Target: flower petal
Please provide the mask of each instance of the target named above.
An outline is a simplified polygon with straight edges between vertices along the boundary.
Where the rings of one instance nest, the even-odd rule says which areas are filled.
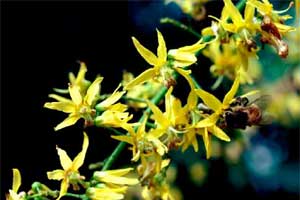
[[[73,83],[71,80],[71,78],[70,81],[72,84],[74,83],[78,85],[84,80],[86,72],[87,72],[87,67],[85,63],[84,62],[80,62],[80,68],[76,78],[76,81],[75,79]],[[70,75],[69,77],[70,78]]]
[[[236,26],[234,24],[224,23],[226,22],[222,23],[223,28],[227,31],[234,33],[237,31]]]
[[[217,111],[222,107],[222,103],[213,95],[201,89],[198,89],[194,90],[196,93],[203,101],[208,107],[212,109],[216,112]]]
[[[153,135],[148,134],[147,136],[148,140],[152,142],[155,145],[157,153],[161,156],[163,156],[167,151],[168,153],[168,148],[158,139],[157,138],[152,136]]]
[[[180,68],[187,67],[195,63],[197,61],[193,60],[192,61],[186,60],[182,61],[184,60],[174,60],[173,63],[174,68]]]
[[[159,63],[159,59],[150,51],[142,45],[140,43],[135,37],[132,37],[133,42],[135,47],[139,53],[150,65],[154,66],[158,64]]]
[[[63,179],[61,183],[60,192],[59,196],[57,200],[61,200],[59,199],[66,194],[69,186],[69,180],[67,179]]]
[[[195,152],[198,152],[199,148],[198,146],[198,142],[196,136],[196,134],[193,134],[191,140],[191,142]]]
[[[203,135],[202,134],[203,138],[203,139],[206,151],[206,158],[209,159],[211,155],[211,143],[210,145],[211,141],[211,135],[208,133],[207,128],[204,128]]]
[[[82,149],[80,153],[74,158],[72,166],[72,170],[75,171],[76,171],[83,165],[85,157],[88,147],[89,143],[89,139],[86,133],[84,132],[83,131],[84,137],[82,147]]]
[[[201,34],[204,36],[213,36],[214,35],[214,31],[213,31],[212,27],[207,27],[201,30]]]
[[[155,121],[163,128],[168,128],[170,124],[169,123],[168,119],[164,116],[161,110],[154,104],[150,101],[147,101],[147,103],[153,113]]]
[[[21,175],[19,170],[15,168],[13,170],[13,177],[12,190],[15,192],[17,192],[21,184]]]
[[[166,94],[165,95],[165,107],[166,111],[165,113],[168,119],[170,119],[172,114],[172,98],[171,94],[173,90],[173,89],[172,85],[168,90]]]
[[[144,118],[142,122],[139,126],[136,133],[137,137],[139,137],[145,134],[145,130],[147,121],[148,121],[148,117],[147,116],[145,117]]]
[[[90,106],[93,104],[96,99],[97,95],[99,95],[100,89],[100,83],[102,82],[103,78],[104,77],[97,77],[93,83],[92,83],[88,89],[85,97],[84,98],[85,102]]]
[[[276,23],[274,23],[277,28],[278,28],[279,32],[283,33],[292,32],[290,31],[294,31],[297,29],[294,27],[283,24],[275,22]]]
[[[194,54],[205,47],[206,45],[206,43],[201,43],[203,42],[201,38],[200,40],[195,43],[195,44],[187,46],[186,46],[176,49],[180,52],[184,52],[192,54]]]
[[[247,3],[248,4],[249,4],[257,8],[257,11],[261,13],[262,15],[271,14],[273,8],[272,4],[269,3],[271,2],[263,0],[264,3],[261,2],[257,0],[248,0]]]
[[[195,126],[196,128],[200,128],[209,127],[215,125],[215,124],[217,121],[219,117],[218,113],[213,113],[213,114],[206,118],[198,122]]]
[[[9,194],[7,200],[20,200],[20,198],[18,194],[16,194],[18,193],[12,190],[9,190]]]
[[[123,135],[111,135],[112,138],[120,141],[128,143],[132,145],[134,145],[133,138],[131,136]]]
[[[179,68],[175,68],[176,71],[185,78],[190,86],[191,90],[195,89],[195,86],[193,81],[191,77],[190,76],[190,75],[192,71],[190,70],[186,70]]]
[[[58,147],[55,149],[57,149],[57,153],[58,153],[61,165],[65,171],[70,169],[72,165],[72,161],[67,154],[66,151]]]
[[[211,131],[213,135],[214,135],[220,139],[228,142],[230,141],[230,138],[229,137],[223,130],[216,126],[213,126]]]
[[[104,171],[103,175],[102,172],[95,172],[95,173],[94,177],[98,180],[102,182],[115,184],[122,185],[135,185],[139,183],[138,179],[134,178],[132,178],[120,177],[123,175],[113,175],[109,174]]]
[[[60,102],[67,102],[68,103],[73,101],[64,97],[62,97],[58,95],[54,94],[50,94],[49,97],[54,99]]]
[[[70,72],[68,75],[70,83],[75,83],[76,78],[73,72]]]
[[[69,89],[69,92],[72,100],[76,105],[80,105],[82,102],[82,97],[80,93],[80,89],[78,85],[70,85],[68,89]]]
[[[99,188],[91,188],[93,187],[88,188],[89,192],[87,192],[91,194],[91,199],[96,200],[119,200],[124,199],[124,197],[123,193],[125,193],[127,189],[127,186],[122,186],[124,187],[111,188],[107,187]]]
[[[80,118],[80,116],[76,115],[70,114],[67,118],[55,127],[54,130],[57,131],[61,129],[75,124]]]
[[[65,176],[65,171],[60,169],[56,170],[55,170],[48,172],[47,171],[47,175],[48,179],[53,180],[62,180]]]
[[[66,113],[70,113],[75,112],[76,106],[73,102],[48,102],[44,104],[44,107],[49,109],[61,111]]]
[[[161,168],[162,169],[166,167],[170,164],[171,160],[169,159],[164,159],[163,161],[162,159]]]
[[[224,0],[225,8],[226,6],[227,11],[229,14],[234,24],[238,26],[243,23],[243,19],[240,13],[236,7],[234,5],[231,0]]]
[[[176,64],[175,67],[178,66],[178,67],[187,66],[191,65],[197,61],[197,59],[194,53],[187,52],[183,51],[179,51],[178,49],[171,49],[173,50],[169,50],[168,54],[174,58]]]
[[[133,88],[135,86],[143,83],[151,79],[155,76],[156,72],[156,70],[152,68],[148,69],[143,72],[137,77],[128,83],[124,88],[124,90],[129,90]]]
[[[253,23],[254,13],[255,15],[255,9],[252,5],[248,4],[246,4],[244,14],[245,22],[248,23]]]
[[[240,80],[240,74],[238,73],[231,88],[225,96],[223,100],[223,105],[226,107],[228,107],[231,101],[234,97],[238,89]]]
[[[154,128],[156,129],[151,129],[147,135],[150,135],[155,138],[159,138],[164,134],[166,133],[166,129],[164,128]]]
[[[137,150],[137,152],[134,150],[133,149],[131,161],[136,162],[139,160],[141,152],[139,151],[141,150]]]
[[[190,110],[194,109],[197,105],[198,101],[198,99],[196,93],[195,94],[194,90],[191,90],[188,96],[187,103],[187,108]]]
[[[158,29],[156,29],[157,33],[158,40],[158,44],[157,53],[159,62],[162,63],[166,61],[167,59],[167,50],[166,46],[165,41],[162,34],[161,33]]]
[[[119,86],[110,96],[98,104],[97,103],[96,108],[105,109],[110,106],[117,102],[125,93],[127,91],[116,91],[121,87]]]
[[[133,168],[124,168],[122,169],[109,170],[103,171],[96,171],[94,174],[94,176],[101,178],[107,176],[107,175],[116,176],[122,176],[128,174],[131,170],[132,172]]]

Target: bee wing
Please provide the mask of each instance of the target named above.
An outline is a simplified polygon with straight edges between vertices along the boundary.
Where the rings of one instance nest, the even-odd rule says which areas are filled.
[[[271,124],[274,119],[274,116],[269,113],[265,112],[263,112],[262,117],[259,123],[259,125],[266,125]]]
[[[254,104],[255,104],[262,110],[266,109],[269,104],[270,104],[271,100],[271,95],[267,95],[265,94],[257,98],[252,101],[249,101],[249,105]]]
[[[255,91],[251,91],[239,97],[244,98],[246,98],[248,100],[247,105],[255,104],[261,108],[262,110],[266,108],[271,101],[271,95],[266,94],[258,90],[253,90]]]
[[[253,101],[261,96],[261,92],[258,90],[254,90],[252,91],[251,91],[243,95],[236,97],[235,98],[231,100],[230,104],[234,104],[238,101],[239,101],[244,98],[246,98],[248,101],[247,105],[249,105],[249,103],[253,102]]]

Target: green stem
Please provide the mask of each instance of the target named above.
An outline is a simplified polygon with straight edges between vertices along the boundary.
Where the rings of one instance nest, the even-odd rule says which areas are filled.
[[[86,195],[84,194],[79,194],[67,193],[63,195],[67,197],[72,197],[80,199],[87,199]]]
[[[169,18],[162,18],[160,21],[160,23],[168,23],[173,25],[190,33],[196,37],[199,38],[201,38],[201,35],[197,32],[191,28],[180,22],[176,20]]]
[[[120,131],[119,131],[116,129],[112,127],[104,127],[104,128],[109,130],[113,132],[117,135],[124,135],[124,133],[123,133]]]
[[[248,0],[241,0],[236,4],[236,8],[240,11],[244,8],[247,1]]]
[[[154,123],[146,122],[146,126],[147,126],[151,128],[156,128],[156,125]]]

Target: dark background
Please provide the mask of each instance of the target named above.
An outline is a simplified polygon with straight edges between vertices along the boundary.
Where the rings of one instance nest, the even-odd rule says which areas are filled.
[[[68,72],[72,71],[77,74],[79,67],[77,61],[85,61],[88,67],[87,79],[93,80],[99,72],[105,79],[103,86],[103,92],[111,92],[119,83],[122,77],[122,70],[128,66],[128,51],[131,46],[128,28],[128,9],[127,2],[102,2],[2,2],[1,9],[1,37],[2,62],[1,73],[1,125],[1,200],[11,186],[12,174],[11,168],[19,168],[22,176],[22,190],[28,191],[32,182],[39,181],[58,187],[59,181],[48,181],[45,172],[61,168],[59,162],[55,147],[57,145],[66,150],[73,159],[81,149],[82,139],[82,123],[59,132],[54,132],[53,127],[65,118],[64,114],[43,108],[44,103],[51,100],[47,97],[54,87],[67,88],[68,78]],[[115,145],[106,146],[104,141],[110,140],[114,143],[105,132],[97,130],[98,134],[90,135],[91,143],[88,152],[95,152],[94,162],[104,159]]]
[[[54,133],[53,127],[65,118],[65,114],[43,108],[43,104],[49,100],[47,95],[52,92],[52,87],[67,88],[69,70],[78,73],[79,66],[77,61],[85,61],[88,68],[87,79],[93,80],[99,72],[104,78],[102,85],[102,93],[111,92],[119,83],[122,77],[122,71],[125,69],[139,73],[145,69],[145,62],[136,51],[131,41],[131,36],[136,36],[140,42],[150,49],[156,51],[157,43],[155,28],[158,27],[165,37],[168,49],[178,47],[195,42],[196,38],[171,26],[159,26],[159,18],[165,16],[182,17],[182,13],[177,9],[172,11],[165,9],[161,3],[148,1],[139,2],[135,1],[127,2],[123,1],[75,2],[1,2],[1,9],[1,134],[1,200],[11,186],[12,176],[11,168],[19,168],[22,176],[22,185],[20,190],[28,191],[32,182],[37,181],[45,183],[50,186],[58,188],[60,182],[47,180],[46,172],[61,168],[55,148],[56,145],[66,150],[72,159],[81,150],[82,138],[82,121],[73,126]],[[177,182],[181,188],[186,199],[192,199],[192,194],[202,198],[214,198],[221,194],[225,198],[242,198],[246,197],[266,199],[277,197],[284,199],[298,199],[298,195],[294,193],[289,193],[279,190],[274,192],[261,195],[256,194],[251,186],[247,186],[240,190],[235,190],[227,181],[227,171],[225,163],[221,160],[213,160],[208,182],[201,188],[192,185],[186,178],[186,168],[178,163],[179,173]],[[109,138],[109,134],[100,129],[88,128],[90,143],[86,163],[101,161],[110,153],[117,143]],[[203,86],[212,84],[211,78],[203,73],[197,76]],[[217,12],[221,5],[217,3],[207,7],[212,12]],[[124,163],[129,163],[129,158],[126,151],[121,157]],[[81,169],[85,174],[89,174],[86,165]],[[207,26],[209,22],[201,22],[199,27]],[[204,158],[204,154],[198,156]],[[183,17],[184,22],[188,20]]]

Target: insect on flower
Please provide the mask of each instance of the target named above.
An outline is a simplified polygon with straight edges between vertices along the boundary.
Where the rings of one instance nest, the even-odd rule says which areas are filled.
[[[261,93],[257,91],[253,91],[243,95],[235,98],[232,101],[229,108],[224,111],[223,115],[224,121],[222,125],[226,127],[233,128],[239,128],[244,129],[248,126],[257,125],[265,125],[271,123],[273,117],[265,111],[267,104],[270,100],[270,95],[265,95],[259,94]]]

